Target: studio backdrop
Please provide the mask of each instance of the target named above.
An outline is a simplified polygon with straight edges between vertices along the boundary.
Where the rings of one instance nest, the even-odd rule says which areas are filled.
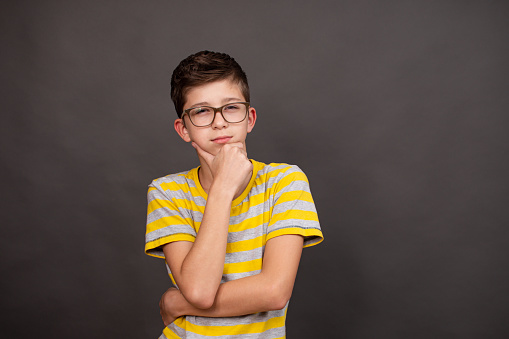
[[[189,169],[198,165],[194,150],[174,133],[173,122],[177,116],[169,97],[170,72],[188,55],[204,49],[230,53],[247,72],[258,122],[247,140],[248,156],[259,161],[297,164],[308,176],[325,238],[323,244],[304,250],[287,318],[287,338],[506,338],[509,334],[509,262],[508,197],[509,193],[508,42],[508,4],[502,1],[186,1],[47,1],[3,1],[1,7],[2,122],[0,126],[2,173],[1,284],[2,338],[157,338],[163,329],[158,307],[159,298],[170,285],[163,261],[144,255],[147,185],[155,178]]]

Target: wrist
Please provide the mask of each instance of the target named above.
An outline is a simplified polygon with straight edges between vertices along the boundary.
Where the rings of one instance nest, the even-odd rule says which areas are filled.
[[[186,308],[189,304],[182,294],[178,289],[178,293],[173,293],[172,298],[171,304],[172,306],[170,312],[173,318],[177,318],[186,315]]]
[[[226,181],[218,180],[214,180],[209,190],[208,194],[209,198],[214,197],[216,197],[222,201],[233,201],[236,191],[235,187],[234,187]]]

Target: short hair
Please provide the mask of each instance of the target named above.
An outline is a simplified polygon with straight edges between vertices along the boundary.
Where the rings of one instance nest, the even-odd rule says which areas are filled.
[[[220,80],[229,79],[238,84],[243,95],[246,101],[250,101],[249,87],[246,74],[235,60],[227,54],[208,51],[202,51],[189,56],[180,62],[173,72],[171,80],[171,97],[178,115],[180,119],[183,111],[186,95],[191,88]]]

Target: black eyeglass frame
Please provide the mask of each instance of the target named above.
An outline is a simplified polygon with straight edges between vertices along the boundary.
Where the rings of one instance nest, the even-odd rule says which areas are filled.
[[[188,115],[190,122],[196,127],[207,127],[213,124],[214,121],[216,116],[216,113],[219,112],[224,120],[229,123],[239,123],[245,120],[248,115],[250,104],[250,102],[232,102],[224,105],[220,107],[202,106],[192,107],[187,109],[182,113],[181,118],[184,122],[184,115]],[[196,125],[192,120],[190,116],[189,112],[194,109],[201,108],[199,107],[204,107],[209,108],[214,110],[214,115],[212,120],[209,124],[205,125]],[[227,106],[234,104],[241,104],[245,105],[246,109],[246,112],[244,117],[241,121],[231,122],[226,119],[223,114],[223,108]]]

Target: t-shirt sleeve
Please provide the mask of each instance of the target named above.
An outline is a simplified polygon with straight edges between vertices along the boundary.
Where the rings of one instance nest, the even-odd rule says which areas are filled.
[[[319,223],[315,205],[311,194],[307,177],[297,166],[292,166],[285,171],[274,185],[274,203],[271,217],[267,231],[267,240],[282,235],[291,234],[304,236],[304,247],[308,247],[320,243],[323,239],[323,235]]]
[[[146,254],[156,257],[164,258],[164,254],[162,250],[162,246],[168,243],[176,241],[187,241],[194,242],[196,235],[196,231],[191,225],[192,218],[185,206],[180,206],[187,200],[183,197],[178,197],[183,194],[181,190],[171,188],[172,183],[167,183],[159,184],[154,181],[149,186],[147,197],[148,202],[145,251]]]

